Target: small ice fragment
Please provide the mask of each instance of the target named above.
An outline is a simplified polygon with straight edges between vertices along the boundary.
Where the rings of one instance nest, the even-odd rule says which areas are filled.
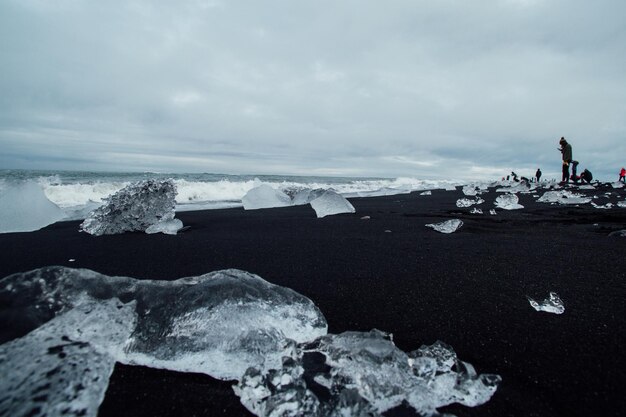
[[[497,215],[497,213],[495,209],[490,209],[489,213],[491,214],[489,215]]]
[[[467,185],[462,188],[462,190],[463,194],[467,196],[475,196],[477,193],[476,187],[475,186]]]
[[[385,233],[391,233],[392,231],[388,229],[384,230]]]
[[[439,232],[448,234],[454,232],[460,228],[463,224],[462,220],[456,219],[452,219],[440,223],[432,224],[426,224],[427,227],[430,227]]]
[[[611,204],[610,202],[604,205],[598,205],[592,201],[591,204],[594,208],[599,209],[611,209],[613,206],[612,202]]]
[[[473,208],[470,212],[472,214],[483,214],[483,211],[481,209],[477,208]]]
[[[425,195],[423,196],[432,195],[432,192],[430,191],[425,191],[421,193],[419,194],[421,195]]]
[[[501,195],[497,197],[495,203],[496,207],[501,208],[507,210],[512,210],[521,209],[525,206],[520,205],[518,196],[514,194],[504,194],[506,195]]]
[[[36,182],[25,182],[18,185],[10,184],[0,191],[0,233],[21,232],[28,232],[37,230],[63,219],[65,216],[64,211],[47,198],[41,187]]]
[[[469,207],[473,205],[483,204],[484,200],[480,198],[477,198],[473,200],[471,199],[464,198],[462,199],[457,200],[456,205],[456,206],[460,208]]]
[[[618,189],[622,188],[626,185],[622,182],[618,182],[620,181],[613,183],[611,183],[611,184],[613,188]]]
[[[556,293],[550,291],[549,298],[545,299],[541,304],[529,297],[527,297],[530,304],[536,311],[542,311],[557,314],[562,314],[565,310],[563,302]]]
[[[626,208],[626,201],[619,201],[617,204],[617,206],[622,208]]]
[[[327,190],[319,197],[310,202],[311,206],[315,211],[318,218],[322,218],[326,216],[344,213],[354,213],[355,209],[349,201],[342,196],[331,190]]]
[[[156,223],[173,219],[175,207],[176,187],[173,180],[160,180],[150,179],[130,184],[107,198],[104,204],[89,214],[81,225],[81,230],[96,236],[122,233],[132,231],[144,231],[150,226]]]
[[[622,229],[624,230],[615,231],[611,232],[608,236],[613,237],[626,237],[626,229]]]
[[[372,217],[368,216],[364,216],[359,219],[363,220],[368,220]]]
[[[75,262],[75,259],[72,258],[72,259],[67,260],[70,262]]]
[[[245,210],[250,210],[266,208],[283,207],[292,205],[291,199],[288,195],[265,184],[262,184],[249,190],[242,199],[243,206]]]
[[[161,233],[171,235],[176,235],[178,231],[183,228],[183,224],[181,220],[175,218],[167,221],[162,221],[152,225],[146,229],[145,233],[150,234]]]

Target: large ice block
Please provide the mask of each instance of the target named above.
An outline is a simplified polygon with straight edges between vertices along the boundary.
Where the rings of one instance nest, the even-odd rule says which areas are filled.
[[[564,189],[559,191],[547,191],[536,201],[546,203],[556,203],[565,205],[574,204],[585,204],[591,202],[591,198],[585,196],[581,194],[573,193]]]
[[[291,199],[288,195],[265,184],[262,184],[249,190],[242,199],[243,206],[245,210],[261,209],[265,208],[282,207],[291,205]]]
[[[525,207],[519,204],[519,199],[517,195],[513,194],[505,194],[497,197],[495,201],[495,206],[502,209],[508,210],[512,210],[521,209]]]
[[[542,311],[557,314],[562,314],[565,310],[563,302],[555,292],[549,292],[549,298],[545,299],[540,303],[529,297],[527,297],[530,304],[536,311]]]
[[[311,201],[310,204],[315,211],[318,218],[321,218],[330,215],[345,213],[355,213],[355,209],[349,201],[342,196],[331,190],[327,190],[319,197]]]
[[[176,188],[173,180],[158,180],[151,179],[132,183],[105,199],[105,203],[90,214],[81,225],[81,230],[96,236],[136,231],[144,231],[150,226],[160,222],[165,222],[174,219]]]
[[[310,203],[313,200],[321,196],[326,190],[324,189],[312,189],[307,188],[300,190],[295,193],[292,198],[292,205],[302,205]]]
[[[430,227],[437,231],[441,233],[445,233],[447,234],[452,233],[459,229],[463,224],[462,220],[456,219],[453,219],[442,222],[433,224],[426,224],[427,227]]]
[[[0,233],[19,232],[25,232],[34,231],[63,219],[65,215],[62,209],[48,199],[39,185],[33,182],[29,181],[17,184],[10,184],[0,191]]]

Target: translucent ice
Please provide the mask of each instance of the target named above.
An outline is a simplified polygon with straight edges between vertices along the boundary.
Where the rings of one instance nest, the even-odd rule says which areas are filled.
[[[354,213],[355,209],[349,201],[342,196],[331,190],[327,190],[319,197],[311,201],[310,204],[315,211],[318,218],[321,218],[330,215],[345,213]]]
[[[132,231],[144,231],[150,226],[161,221],[168,221],[174,218],[176,188],[173,180],[157,180],[151,179],[130,184],[107,198],[105,204],[93,211],[81,225],[81,229],[93,235],[117,234]]]
[[[547,191],[536,201],[546,203],[571,204],[585,204],[590,202],[591,198],[565,190],[559,191]]]
[[[308,189],[303,189],[295,193],[292,198],[292,205],[301,205],[309,203],[316,198],[320,197],[326,190],[322,189],[316,189],[312,190],[307,188]]]
[[[489,214],[492,215],[497,215],[497,213],[495,209],[490,209]]]
[[[589,184],[584,184],[586,185],[581,185],[577,188],[580,190],[595,190],[595,187],[593,185]]]
[[[439,232],[448,234],[454,232],[460,228],[463,224],[462,220],[457,219],[448,220],[440,223],[432,224],[426,224],[427,227],[430,227]]]
[[[425,192],[421,192],[420,195],[432,195],[432,192],[430,191],[423,191]]]
[[[266,373],[250,367],[234,390],[247,408],[259,416],[281,415],[298,416],[376,416],[405,402],[422,415],[429,416],[438,415],[437,408],[453,403],[474,406],[484,403],[493,395],[501,379],[496,375],[477,375],[472,366],[458,360],[453,350],[441,342],[426,346],[407,354],[396,347],[388,334],[375,330],[368,332],[347,332],[337,335],[322,336],[313,342],[296,346],[283,360],[283,367]],[[310,388],[314,381],[316,392],[324,391],[324,395],[316,396]],[[317,360],[326,366],[308,366]],[[309,374],[307,379],[302,377],[305,372]]]
[[[483,214],[483,211],[481,209],[477,208],[473,208],[470,212],[472,214]]]
[[[170,220],[158,222],[150,226],[146,229],[146,233],[149,234],[160,233],[172,235],[176,235],[179,230],[184,226],[181,220],[175,218]]]
[[[616,189],[619,189],[625,187],[626,185],[625,183],[621,182],[618,181],[618,182],[611,183],[611,186]]]
[[[326,333],[327,327],[324,317],[310,300],[289,289],[271,284],[259,277],[240,270],[227,270],[171,281],[138,280],[124,277],[109,277],[92,271],[59,267],[48,267],[26,273],[9,276],[0,281],[0,297],[4,302],[0,306],[0,328],[11,338],[18,337],[61,314],[81,304],[85,296],[101,299],[118,298],[125,302],[136,301],[138,321],[122,353],[115,358],[120,362],[181,371],[202,372],[221,379],[237,379],[252,365],[262,368],[280,366],[284,340],[288,338],[300,342],[311,340]],[[104,329],[109,323],[104,318],[101,323]]]
[[[456,206],[461,208],[468,207],[475,205],[481,204],[485,201],[480,198],[472,199],[463,198],[458,200],[457,199]]]
[[[531,306],[537,311],[541,311],[548,312],[556,314],[562,314],[565,310],[564,305],[562,301],[556,293],[550,291],[549,298],[540,303],[537,302],[528,296],[528,300]]]
[[[0,346],[0,415],[16,417],[23,416],[95,416],[102,401],[116,360],[136,323],[135,303],[122,304],[118,299],[99,301],[84,298],[79,306],[60,315],[23,337]]]
[[[467,196],[474,196],[477,194],[477,190],[475,186],[469,185],[467,185],[462,188],[462,190],[463,194]]]
[[[595,203],[592,200],[591,204],[594,208],[599,209],[611,209],[613,206],[613,204],[609,202],[604,205],[599,205]]]
[[[37,230],[63,219],[65,215],[63,211],[46,197],[41,187],[37,184],[33,182],[25,182],[18,184],[9,184],[0,191],[0,233],[19,232],[27,232]]]
[[[501,195],[496,198],[495,203],[496,207],[508,210],[522,209],[525,206],[520,205],[518,196],[514,194],[504,194],[506,195]]]
[[[245,210],[290,206],[292,204],[291,199],[288,195],[265,184],[262,184],[249,190],[242,199],[242,202]]]
[[[618,203],[617,201],[617,206],[621,208],[626,208],[626,201],[619,201]]]

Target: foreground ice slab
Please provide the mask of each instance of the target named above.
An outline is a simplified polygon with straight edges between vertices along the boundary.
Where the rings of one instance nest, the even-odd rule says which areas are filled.
[[[0,233],[35,231],[63,219],[65,216],[64,212],[56,205],[48,199],[39,185],[33,182],[23,182],[25,183],[7,185],[4,189],[0,190]]]
[[[519,199],[517,195],[513,194],[504,194],[506,195],[501,195],[496,198],[495,202],[495,206],[507,210],[512,210],[521,209],[525,207],[519,204]]]
[[[321,218],[330,215],[345,213],[355,213],[355,209],[349,201],[342,196],[331,190],[327,190],[319,197],[310,202],[311,206],[315,211],[318,218]]]
[[[540,303],[537,302],[528,296],[528,300],[531,306],[537,311],[542,311],[557,314],[562,314],[565,310],[564,304],[557,294],[553,292],[549,292],[549,297]]]
[[[173,180],[157,180],[151,179],[134,183],[129,185],[105,199],[105,203],[90,214],[81,225],[82,230],[96,236],[136,231],[144,231],[149,227],[159,222],[165,222],[174,219],[176,188]]]
[[[448,234],[454,232],[460,228],[463,224],[462,220],[457,219],[448,220],[440,223],[432,224],[426,224],[427,227],[430,227],[439,232]]]
[[[546,203],[555,203],[567,205],[570,204],[585,204],[590,202],[592,198],[586,197],[583,195],[570,192],[566,190],[562,190],[558,191],[547,191],[536,201]]]
[[[242,202],[245,210],[250,210],[268,208],[289,206],[292,204],[289,196],[283,192],[275,189],[265,184],[250,189],[242,199]]]
[[[474,406],[487,402],[495,391],[501,379],[498,375],[478,375],[472,366],[457,359],[456,355],[450,347],[440,342],[406,353],[396,347],[388,334],[375,330],[368,332],[347,332],[337,335],[325,335],[311,343],[294,346],[289,356],[285,357],[281,368],[265,373],[261,370],[250,367],[235,389],[242,402],[250,411],[259,416],[376,416],[405,402],[423,416],[438,415],[437,408],[453,403]],[[324,395],[316,395],[310,385],[316,385],[316,392],[324,391]],[[318,361],[317,367],[309,365]]]

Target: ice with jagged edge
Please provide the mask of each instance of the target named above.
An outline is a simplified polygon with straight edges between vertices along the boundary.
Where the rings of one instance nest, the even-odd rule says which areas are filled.
[[[618,203],[617,201],[617,206],[621,208],[626,208],[626,201],[619,201]]]
[[[48,267],[25,273],[12,275],[0,281],[0,299],[5,300],[0,308],[0,328],[16,337],[79,305],[85,296],[102,299],[117,298],[125,302],[136,301],[138,322],[117,361],[185,372],[202,372],[220,379],[238,379],[250,365],[273,368],[280,365],[284,340],[288,338],[300,342],[311,340],[327,332],[327,325],[324,317],[311,300],[289,289],[272,284],[255,275],[235,269],[219,271],[199,276],[169,281],[140,280],[124,277],[111,277],[89,270],[60,267]],[[102,326],[107,326],[107,320],[102,320]],[[12,317],[18,311],[19,318]]]
[[[492,215],[497,215],[497,213],[495,209],[490,209],[489,214]]]
[[[292,346],[290,353],[284,357],[282,367],[267,372],[254,368],[249,368],[235,389],[245,407],[258,416],[376,416],[403,403],[408,404],[423,416],[438,416],[438,408],[454,403],[473,407],[488,401],[496,390],[501,379],[498,375],[484,374],[478,375],[471,365],[459,360],[452,348],[440,342],[406,353],[395,346],[390,335],[377,330],[366,332],[347,332],[340,334],[323,336],[310,343]],[[316,361],[323,361],[323,366],[309,366]],[[324,391],[324,395],[317,395],[313,392]]]
[[[549,292],[549,298],[545,299],[540,303],[529,297],[527,297],[530,304],[536,311],[542,311],[556,314],[560,314],[564,313],[565,309],[563,302],[555,292]]]
[[[483,211],[480,209],[475,207],[469,212],[472,214],[483,214]]]
[[[245,210],[249,210],[279,207],[283,207],[292,205],[291,198],[284,192],[273,188],[266,184],[262,184],[249,190],[242,199],[243,206]]]
[[[176,235],[179,230],[183,228],[183,224],[181,220],[175,218],[170,220],[165,221],[161,221],[152,225],[147,228],[145,232],[149,234],[161,233],[171,235]]]
[[[35,231],[65,218],[65,214],[62,209],[47,198],[42,188],[36,183],[32,181],[28,181],[20,183],[14,184],[9,184],[0,190],[0,233],[23,232]]]
[[[176,187],[172,179],[164,180],[149,179],[130,184],[117,192],[106,198],[104,204],[89,214],[81,225],[81,230],[96,236],[136,231],[144,231],[149,227],[159,222],[165,222],[173,219],[175,214]]]
[[[135,326],[137,316],[134,302],[124,304],[116,298],[105,300],[95,300],[85,296],[78,306],[62,313],[25,336],[11,341],[0,346],[0,415],[15,417],[45,417],[78,416],[93,417],[97,416],[99,406],[103,400],[114,365]]]
[[[292,196],[292,205],[302,205],[310,203],[313,200],[321,196],[326,190],[321,188],[315,189],[306,188],[298,191]]]
[[[524,182],[517,182],[512,185],[507,187],[501,188],[496,189],[496,192],[501,193],[528,193],[536,188],[534,186],[532,187]]]
[[[585,185],[581,185],[577,188],[580,190],[595,190],[595,187],[593,185],[589,184],[583,184]]]
[[[521,209],[525,207],[519,203],[519,199],[517,195],[513,194],[505,194],[497,197],[495,201],[495,206],[502,209],[508,210],[512,210]]]
[[[456,231],[463,225],[463,221],[456,219],[452,219],[443,222],[432,224],[426,224],[427,227],[430,227],[439,232],[448,234]]]
[[[592,200],[591,204],[594,208],[599,209],[609,209],[613,208],[613,204],[609,202],[604,205],[599,205],[595,203]]]
[[[615,189],[617,189],[624,188],[626,185],[625,183],[618,181],[619,182],[615,182],[611,183],[611,186]]]
[[[469,207],[473,205],[478,205],[483,203],[484,201],[483,199],[476,197],[478,198],[472,199],[474,200],[465,198],[461,199],[457,199],[456,206],[460,208],[464,208]]]
[[[567,205],[572,204],[585,204],[591,202],[591,198],[585,196],[581,194],[573,193],[564,189],[559,191],[547,191],[536,201],[544,203],[555,203]]]
[[[419,194],[420,195],[422,195],[427,196],[432,195],[432,191],[428,190],[429,191],[424,191]]]
[[[339,194],[331,190],[327,190],[320,196],[310,201],[310,205],[315,211],[318,218],[322,218],[326,216],[345,213],[355,213],[355,208],[348,200]]]

